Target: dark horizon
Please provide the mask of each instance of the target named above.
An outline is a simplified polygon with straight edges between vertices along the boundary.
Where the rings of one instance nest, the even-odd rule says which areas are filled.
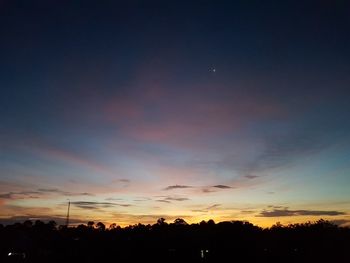
[[[196,225],[204,223],[211,223],[215,224],[228,223],[238,222],[250,224],[257,228],[264,229],[268,229],[278,227],[290,227],[299,225],[303,225],[316,224],[319,222],[325,222],[336,227],[350,229],[349,225],[345,224],[344,220],[336,220],[330,221],[325,219],[321,217],[315,220],[307,220],[303,222],[298,223],[294,223],[284,224],[279,221],[277,221],[273,224],[271,226],[263,227],[254,224],[246,220],[235,219],[235,220],[216,221],[212,219],[202,220],[195,222],[188,222],[183,218],[174,216],[175,220],[169,220],[163,217],[158,218],[155,222],[145,224],[141,222],[136,223],[127,225],[119,225],[118,222],[113,222],[108,225],[99,220],[94,220],[92,217],[87,220],[79,220],[70,218],[67,225],[67,217],[53,217],[49,218],[33,217],[25,217],[13,219],[10,219],[7,221],[0,220],[0,227],[9,227],[17,225],[24,225],[28,224],[33,225],[36,223],[41,224],[46,224],[53,225],[57,228],[61,228],[68,227],[76,228],[80,226],[87,226],[92,223],[92,228],[97,228],[97,224],[103,225],[105,229],[110,229],[111,227],[128,228],[133,227],[138,225],[151,226],[159,223],[160,220],[167,225],[170,224],[176,224],[176,221],[180,220],[186,225]]]
[[[211,220],[197,224],[187,224],[184,220],[179,218],[169,225],[161,217],[154,225],[135,225],[123,228],[114,225],[107,229],[102,223],[87,222],[88,224],[72,228],[58,227],[52,222],[45,224],[39,221],[33,223],[28,221],[23,223],[0,228],[0,259],[4,262],[60,262],[68,260],[74,262],[103,262],[108,260],[121,261],[140,260],[151,262],[222,262],[240,260],[247,262],[333,262],[338,261],[343,262],[348,256],[348,248],[350,240],[350,228],[342,228],[323,220],[311,223],[285,226],[278,224],[265,230],[247,222],[237,221],[216,223]]]
[[[172,219],[180,217],[191,223],[212,218],[216,222],[242,219],[266,228],[279,221],[284,224],[299,223],[320,218],[350,226],[350,117],[349,89],[350,83],[350,5],[348,1],[152,1],[32,1],[2,0],[0,4],[0,221],[12,222],[24,218],[60,218],[66,215],[68,198],[71,202],[71,219],[79,222],[93,217],[106,224],[117,222],[123,226],[140,222],[144,224],[152,223],[161,217]]]

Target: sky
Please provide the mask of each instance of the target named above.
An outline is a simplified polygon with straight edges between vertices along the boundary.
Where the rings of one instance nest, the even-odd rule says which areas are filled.
[[[211,219],[216,221],[247,220],[264,228],[278,222],[286,224],[325,219],[344,225],[350,225],[350,91],[350,7],[347,1],[46,1],[5,1],[0,1],[0,223],[7,224],[29,219],[54,220],[64,225],[69,200],[71,204],[70,217],[72,225],[91,221],[117,224],[122,226],[138,223],[154,223],[162,216],[169,222],[180,217],[191,223]]]

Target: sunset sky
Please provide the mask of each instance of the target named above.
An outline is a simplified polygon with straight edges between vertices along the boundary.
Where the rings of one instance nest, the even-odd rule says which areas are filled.
[[[69,199],[71,203],[71,224],[86,223],[90,220],[123,225],[138,223],[155,223],[158,217],[165,217],[169,223],[179,216],[189,222],[213,219],[217,222],[228,220],[246,220],[261,226],[269,226],[277,222],[287,224],[323,218],[345,225],[350,223],[350,8],[346,1],[170,1],[0,1],[0,223],[6,224],[29,219],[55,220],[63,225]]]

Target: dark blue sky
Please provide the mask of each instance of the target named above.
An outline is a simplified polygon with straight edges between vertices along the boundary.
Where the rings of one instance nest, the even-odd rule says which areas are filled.
[[[74,1],[0,1],[0,121],[0,201],[3,221],[39,215],[45,218],[58,217],[68,194],[76,203],[75,218],[85,218],[84,202],[94,202],[97,208],[90,214],[108,222],[119,219],[126,224],[143,219],[140,214],[151,220],[161,215],[171,217],[180,214],[191,220],[214,217],[218,220],[243,217],[263,225],[272,223],[266,212],[284,211],[311,210],[327,216],[331,210],[346,221],[350,196],[346,188],[350,181],[349,157],[350,135],[349,107],[350,62],[350,7],[347,1]],[[304,220],[303,215],[282,217],[288,222]],[[108,207],[103,202],[119,199]]]

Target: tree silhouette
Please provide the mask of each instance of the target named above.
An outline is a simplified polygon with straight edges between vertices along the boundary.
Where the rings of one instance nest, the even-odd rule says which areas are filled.
[[[112,223],[111,225],[110,223],[109,230],[113,230],[117,228],[117,224],[116,223]]]
[[[23,226],[27,228],[31,228],[33,226],[33,222],[30,220],[26,220],[23,224]]]
[[[180,218],[177,218],[174,220],[174,224],[177,225],[187,225],[187,223],[184,219]]]
[[[165,221],[167,220],[163,218],[159,218],[157,221],[157,224],[161,226],[167,225],[167,223]]]
[[[112,257],[115,262],[133,262],[137,261],[166,262],[230,262],[234,261],[271,263],[284,262],[288,263],[297,262],[347,262],[350,243],[350,229],[338,226],[328,221],[322,220],[300,224],[293,224],[287,225],[277,224],[273,227],[263,229],[245,221],[229,221],[216,223],[212,220],[205,221],[195,224],[189,224],[182,218],[175,219],[173,223],[167,224],[164,218],[160,218],[154,225],[135,224],[122,228],[113,223],[107,230],[103,223],[99,222],[95,225],[93,221],[73,227],[57,227],[53,221],[47,223],[37,220],[32,227],[29,221],[0,227],[0,262],[37,262],[41,263],[48,262],[56,263],[65,261],[86,262],[108,262]]]
[[[97,229],[101,231],[104,231],[106,227],[105,226],[102,222],[98,222],[96,225]]]
[[[58,224],[54,221],[52,220],[47,223],[47,227],[51,230],[52,230],[56,229],[57,225]]]

